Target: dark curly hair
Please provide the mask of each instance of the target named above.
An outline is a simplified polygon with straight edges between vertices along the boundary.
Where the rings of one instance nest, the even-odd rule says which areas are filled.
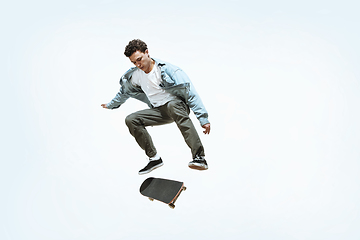
[[[133,39],[135,40],[131,40],[125,48],[125,52],[124,53],[126,57],[130,57],[132,54],[138,50],[144,53],[146,51],[147,47],[146,43],[139,39]]]

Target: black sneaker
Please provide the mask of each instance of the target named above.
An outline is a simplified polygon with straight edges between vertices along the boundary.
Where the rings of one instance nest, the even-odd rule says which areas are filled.
[[[206,161],[204,157],[202,156],[197,156],[192,160],[194,161],[189,162],[188,166],[193,169],[200,170],[207,170],[208,168],[207,162]]]
[[[139,171],[139,173],[140,175],[148,173],[157,168],[162,166],[163,164],[163,162],[161,158],[158,160],[153,160],[149,161],[149,162],[146,167],[145,167]]]

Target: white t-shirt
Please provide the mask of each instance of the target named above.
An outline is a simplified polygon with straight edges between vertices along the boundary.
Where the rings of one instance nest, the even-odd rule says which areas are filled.
[[[161,75],[159,67],[155,64],[152,70],[147,74],[143,71],[141,69],[137,69],[133,74],[132,77],[132,84],[138,86],[140,86],[147,96],[153,106],[156,107],[162,106],[171,100],[175,99],[176,97],[174,96],[162,89],[159,85],[161,81]]]

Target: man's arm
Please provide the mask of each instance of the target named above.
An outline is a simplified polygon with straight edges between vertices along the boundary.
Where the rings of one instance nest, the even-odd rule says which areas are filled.
[[[119,82],[121,86],[119,91],[116,95],[109,103],[105,104],[101,104],[102,107],[108,109],[115,109],[120,107],[126,100],[130,98],[130,96],[126,93],[125,89],[127,89],[123,85],[127,82],[127,78],[129,78],[129,75],[137,69],[136,67],[132,67],[134,68],[130,68],[126,73],[122,75]]]
[[[122,88],[123,87],[121,87],[119,92],[116,95],[110,102],[106,104],[104,104],[100,105],[104,108],[111,109],[115,109],[120,107],[129,97],[127,94],[123,93]]]
[[[182,83],[189,83],[189,88],[187,99],[189,107],[190,107],[199,121],[202,127],[203,127],[207,124],[211,125],[208,119],[208,113],[200,97],[196,91],[194,86],[185,72],[180,69],[177,70],[176,70],[172,77],[175,81],[177,84]],[[207,130],[206,128],[206,133],[210,133],[210,125]]]

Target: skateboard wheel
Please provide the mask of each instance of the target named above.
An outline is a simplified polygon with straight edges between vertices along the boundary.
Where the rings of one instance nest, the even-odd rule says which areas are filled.
[[[169,206],[170,208],[174,209],[175,207],[176,206],[172,203],[170,203]]]
[[[183,190],[185,191],[187,189],[184,185]]]
[[[154,199],[153,198],[149,198],[150,201],[154,201]]]

